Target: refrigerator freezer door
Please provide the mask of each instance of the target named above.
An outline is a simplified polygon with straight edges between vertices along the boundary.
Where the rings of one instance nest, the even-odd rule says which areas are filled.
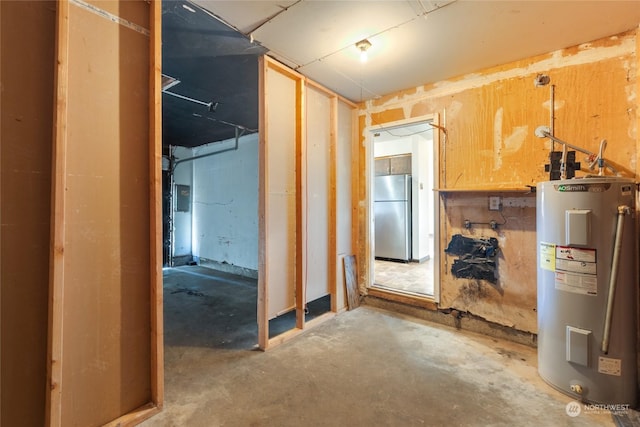
[[[409,237],[410,225],[408,207],[408,203],[403,201],[374,202],[375,228],[375,257],[403,260],[408,262],[410,255]]]
[[[374,188],[374,201],[384,201],[409,200],[411,189],[411,179],[410,175],[389,175],[385,176],[379,176],[375,177]]]

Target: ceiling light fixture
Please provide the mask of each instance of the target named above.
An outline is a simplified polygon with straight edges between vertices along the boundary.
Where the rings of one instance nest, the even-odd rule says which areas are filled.
[[[360,49],[360,59],[362,63],[366,62],[368,58],[367,55],[367,51],[372,45],[367,39],[363,39],[355,44],[356,48]]]

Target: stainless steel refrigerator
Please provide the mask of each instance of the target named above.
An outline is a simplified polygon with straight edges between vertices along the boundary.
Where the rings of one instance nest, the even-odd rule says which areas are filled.
[[[375,257],[404,261],[410,261],[411,255],[411,175],[387,175],[385,176],[376,176],[374,184],[375,250]]]

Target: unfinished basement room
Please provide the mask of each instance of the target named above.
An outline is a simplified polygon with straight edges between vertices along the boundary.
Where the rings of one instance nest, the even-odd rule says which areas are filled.
[[[25,0],[0,2],[0,426],[191,426],[640,426],[639,313],[640,1],[340,0]]]

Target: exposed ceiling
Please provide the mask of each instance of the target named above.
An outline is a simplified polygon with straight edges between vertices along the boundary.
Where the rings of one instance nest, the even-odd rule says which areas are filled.
[[[493,66],[583,43],[637,28],[640,22],[640,1],[535,1],[407,0],[385,1],[269,0],[245,1],[195,0],[191,2],[164,1],[163,9],[163,72],[182,80],[171,91],[186,93],[206,103],[220,100],[218,109],[200,118],[179,107],[188,100],[163,98],[170,115],[165,114],[165,121],[174,119],[173,114],[189,120],[190,136],[180,136],[172,124],[165,125],[165,135],[181,145],[199,145],[187,139],[214,141],[217,135],[204,130],[205,124],[223,125],[211,119],[223,120],[250,128],[257,129],[257,56],[265,52],[330,89],[353,101],[363,101],[397,91],[443,80]],[[362,64],[356,43],[364,38],[371,42],[367,62]],[[228,125],[219,134],[233,135],[234,128]],[[212,15],[229,24],[236,32],[215,19]]]
[[[258,127],[258,57],[266,52],[265,48],[250,41],[244,36],[192,3],[181,1],[163,1],[162,16],[162,44],[163,102],[163,141],[165,145],[176,145],[193,147],[234,137],[237,128],[243,131],[256,131]],[[179,81],[168,85],[164,83],[168,76]]]

